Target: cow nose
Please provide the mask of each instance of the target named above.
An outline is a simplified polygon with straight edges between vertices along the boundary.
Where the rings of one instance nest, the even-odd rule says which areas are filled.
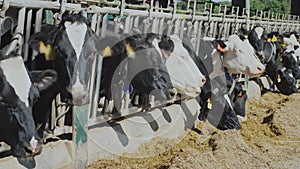
[[[72,94],[73,100],[73,104],[78,106],[87,104],[89,101],[89,94],[86,92],[75,92],[73,93]]]

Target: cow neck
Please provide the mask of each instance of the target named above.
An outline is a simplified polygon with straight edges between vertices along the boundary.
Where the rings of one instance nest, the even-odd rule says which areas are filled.
[[[266,42],[269,43],[271,46],[272,50],[270,56],[266,62],[266,64],[270,62],[270,60],[274,57],[275,59],[276,53],[276,45],[275,44],[271,42]]]
[[[28,76],[26,68],[23,62],[23,60],[21,56],[16,56],[18,57],[11,57],[7,59],[3,60],[0,61],[0,66],[7,81],[11,86],[14,90],[19,99],[22,100],[27,107],[29,106],[29,101],[28,101],[30,89],[31,87],[31,81]]]
[[[213,78],[220,76],[222,72],[223,73],[225,72],[224,69],[225,68],[224,65],[223,58],[221,57],[224,57],[222,52],[218,51],[214,52],[211,56],[212,56],[212,62],[213,70],[209,75],[210,79],[215,79]],[[214,55],[219,55],[217,56]]]

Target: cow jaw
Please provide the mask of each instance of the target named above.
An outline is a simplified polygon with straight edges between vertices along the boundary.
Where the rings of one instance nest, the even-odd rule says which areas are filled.
[[[8,59],[2,60],[0,63],[0,67],[3,71],[3,73],[6,78],[8,82],[14,90],[16,94],[22,102],[24,102],[27,107],[29,106],[29,99],[28,101],[31,84],[32,85],[26,70],[22,57],[18,56],[19,57],[12,57]]]

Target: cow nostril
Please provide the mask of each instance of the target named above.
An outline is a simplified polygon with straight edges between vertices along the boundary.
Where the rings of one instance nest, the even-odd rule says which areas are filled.
[[[260,71],[262,71],[262,68],[258,67],[256,68]]]

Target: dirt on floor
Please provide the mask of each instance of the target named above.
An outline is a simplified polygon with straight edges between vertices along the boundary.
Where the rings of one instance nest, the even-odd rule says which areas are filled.
[[[221,131],[214,128],[207,122],[198,122],[196,130],[190,130],[181,140],[178,144],[170,146],[171,140],[156,139],[140,147],[141,158],[130,158],[130,154],[113,160],[101,160],[91,164],[87,169],[96,169],[109,168],[113,169],[120,168],[136,168],[140,169],[153,168],[165,169],[186,168],[194,169],[203,168],[207,169],[224,168],[232,169],[237,168],[247,168],[251,169],[256,168],[293,169],[300,168],[300,94],[295,94],[287,96],[277,93],[267,93],[257,100],[252,100],[247,102],[247,120],[242,123],[242,130],[235,130]],[[149,149],[149,147],[159,147],[168,148],[168,150],[156,156],[144,157],[149,151],[159,151],[158,148]]]

